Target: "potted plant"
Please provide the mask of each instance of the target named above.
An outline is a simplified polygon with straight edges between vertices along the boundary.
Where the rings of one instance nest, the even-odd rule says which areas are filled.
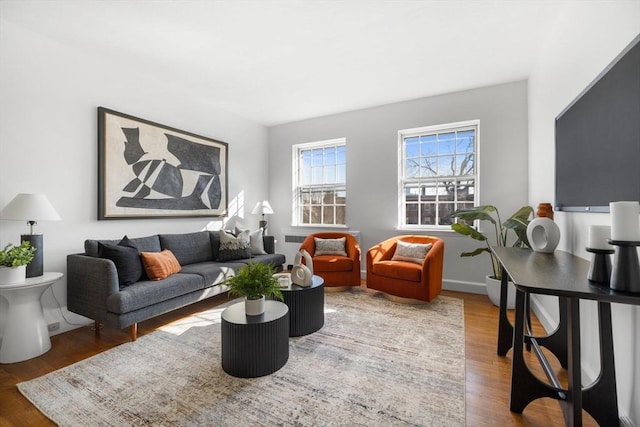
[[[23,241],[18,247],[10,243],[5,246],[3,250],[0,250],[0,283],[6,284],[21,283],[25,281],[26,273],[26,265],[30,263],[33,259],[36,248],[30,245],[29,241]]]
[[[247,315],[261,315],[264,311],[264,305],[265,297],[269,297],[273,296],[282,301],[283,297],[279,285],[277,278],[273,276],[276,271],[272,265],[250,262],[248,264],[240,268],[235,275],[229,278],[224,282],[229,288],[229,294],[238,296],[245,297],[245,307]]]
[[[498,209],[492,205],[483,205],[467,209],[461,209],[454,212],[451,216],[462,221],[452,224],[451,228],[458,233],[476,240],[484,242],[485,246],[476,249],[470,252],[462,252],[460,256],[465,257],[475,256],[485,252],[489,253],[492,265],[493,275],[486,277],[487,293],[494,304],[499,306],[500,296],[500,283],[502,276],[502,270],[497,259],[491,250],[491,245],[502,247],[507,246],[508,238],[508,231],[511,230],[515,233],[516,239],[512,246],[517,247],[529,247],[526,231],[530,217],[533,213],[533,208],[529,206],[524,206],[519,209],[504,222],[501,220]],[[492,242],[485,234],[474,228],[473,224],[477,220],[490,222],[494,227],[496,240]],[[509,291],[508,308],[513,308],[515,304],[515,290],[511,284]]]

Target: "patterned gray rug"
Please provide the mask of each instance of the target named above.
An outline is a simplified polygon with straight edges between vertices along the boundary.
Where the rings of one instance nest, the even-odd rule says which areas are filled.
[[[145,336],[36,379],[18,384],[20,392],[48,417],[60,426],[122,426],[127,425],[182,426],[362,425],[371,426],[409,425],[416,426],[463,426],[465,422],[465,359],[462,300],[440,296],[428,305],[416,306],[398,304],[360,289],[347,292],[325,294],[325,326],[314,334],[290,339],[290,355],[287,364],[273,375],[252,379],[241,379],[227,375],[220,366],[220,314],[224,307],[217,307],[184,319]]]

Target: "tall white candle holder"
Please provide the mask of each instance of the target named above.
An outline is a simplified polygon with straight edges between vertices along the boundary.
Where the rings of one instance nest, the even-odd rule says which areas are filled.
[[[589,281],[608,286],[610,282],[612,269],[611,259],[610,255],[614,253],[614,249],[607,249],[591,248],[587,247],[585,250],[593,254],[592,259],[587,277]]]
[[[640,292],[640,265],[638,257],[637,248],[640,244],[640,241],[624,241],[610,240],[609,243],[615,246],[615,253],[609,288],[619,291],[636,293]]]

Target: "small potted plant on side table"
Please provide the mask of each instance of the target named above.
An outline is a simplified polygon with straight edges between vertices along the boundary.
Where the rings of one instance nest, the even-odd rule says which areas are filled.
[[[273,276],[276,271],[271,265],[251,262],[238,270],[235,276],[231,277],[224,282],[229,288],[229,294],[238,296],[245,297],[245,310],[247,315],[252,316],[261,315],[264,311],[264,302],[266,297],[274,296],[282,301],[283,297],[280,289],[278,280]]]
[[[18,247],[10,243],[5,246],[3,250],[0,250],[0,284],[9,284],[24,283],[26,276],[26,267],[33,259],[36,248],[30,245],[29,241],[23,241]]]

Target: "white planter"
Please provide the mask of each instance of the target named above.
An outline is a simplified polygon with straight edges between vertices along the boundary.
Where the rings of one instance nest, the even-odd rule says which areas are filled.
[[[24,283],[26,279],[26,266],[20,266],[18,267],[0,267],[0,284],[15,284]]]
[[[500,303],[500,299],[501,281],[495,279],[490,276],[486,276],[486,285],[487,293],[489,297],[493,304],[499,307]],[[515,285],[510,280],[508,283],[507,305],[507,309],[515,309],[515,296],[516,292]]]
[[[265,309],[265,297],[263,296],[259,299],[251,299],[245,298],[245,311],[247,316],[257,316],[263,314]]]

